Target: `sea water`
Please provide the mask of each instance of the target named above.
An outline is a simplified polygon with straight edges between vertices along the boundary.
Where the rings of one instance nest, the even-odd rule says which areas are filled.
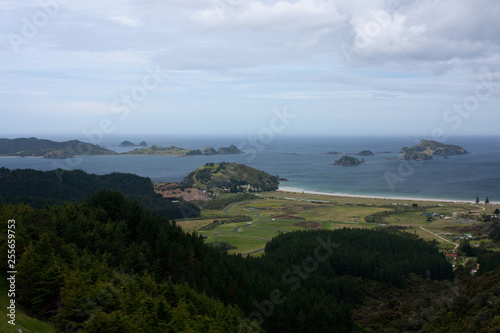
[[[136,138],[137,142],[145,140],[150,144],[164,146],[173,145],[185,148],[201,149],[207,146],[217,148],[234,144],[247,153],[238,155],[191,156],[187,157],[122,155],[114,156],[80,156],[70,159],[56,160],[31,157],[22,158],[0,157],[0,167],[14,168],[31,168],[39,170],[66,169],[80,169],[90,173],[103,174],[114,172],[131,173],[151,178],[154,182],[179,182],[192,171],[209,162],[237,162],[259,169],[288,180],[280,186],[298,191],[315,191],[329,193],[391,197],[425,198],[474,201],[477,195],[483,201],[487,197],[492,201],[500,201],[500,137],[462,137],[448,138],[445,143],[461,145],[471,154],[445,158],[437,157],[428,161],[402,161],[400,151],[403,146],[411,146],[419,142],[421,138],[409,137],[277,137],[267,143],[246,137],[189,138],[185,137],[145,137]],[[344,155],[349,155],[366,161],[363,165],[351,167],[333,166],[334,161]],[[120,152],[135,149],[118,147],[120,140],[110,140],[102,144],[108,148]],[[362,150],[371,150],[375,156],[356,156]],[[341,155],[327,155],[331,151],[339,151]]]

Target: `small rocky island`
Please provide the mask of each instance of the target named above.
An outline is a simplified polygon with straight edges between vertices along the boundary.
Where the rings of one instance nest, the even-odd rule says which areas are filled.
[[[148,146],[146,142],[144,141],[141,142],[137,145],[129,141],[126,140],[121,143],[120,143],[119,147],[146,147]]]
[[[341,153],[337,151],[332,151],[334,152],[330,151],[325,154],[327,155],[340,155]]]
[[[338,160],[336,160],[333,164],[333,165],[344,166],[357,166],[362,164],[363,162],[364,164],[364,160],[361,161],[356,158],[349,156],[343,156]]]
[[[358,155],[361,156],[372,156],[375,154],[369,150],[363,150],[359,152]]]
[[[423,140],[419,143],[411,147],[403,147],[401,151],[404,155],[403,160],[429,160],[433,158],[433,156],[441,156],[445,157],[455,155],[464,155],[469,153],[465,149],[457,145],[451,145],[445,144],[430,140]]]

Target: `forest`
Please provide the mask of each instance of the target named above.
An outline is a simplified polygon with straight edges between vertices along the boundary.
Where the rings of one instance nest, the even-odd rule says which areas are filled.
[[[81,170],[68,170],[58,169],[50,171],[39,171],[31,169],[18,169],[12,170],[2,167],[0,171],[0,201],[11,203],[19,203],[28,204],[36,208],[42,208],[47,205],[62,204],[66,202],[82,202],[89,196],[104,188],[119,191],[128,197],[137,200],[142,206],[159,215],[171,218],[182,218],[198,216],[200,212],[199,207],[186,202],[174,203],[154,192],[154,187],[150,179],[132,174],[118,173],[113,173],[101,176],[87,173]]]
[[[411,235],[377,230],[353,229],[297,231],[275,237],[266,247],[266,255],[258,258],[232,255],[204,244],[204,239],[195,233],[185,233],[175,222],[151,212],[117,191],[102,190],[80,203],[68,203],[36,209],[23,204],[0,204],[0,218],[2,230],[7,230],[7,220],[15,217],[17,222],[16,237],[18,260],[18,300],[30,315],[50,321],[59,331],[74,332],[176,332],[180,331],[207,332],[353,332],[361,329],[354,316],[377,292],[382,299],[387,293],[412,287],[412,279],[445,284],[453,278],[453,272],[445,257],[432,245]],[[0,250],[6,253],[8,244],[2,235]],[[491,273],[481,272],[490,279]]]

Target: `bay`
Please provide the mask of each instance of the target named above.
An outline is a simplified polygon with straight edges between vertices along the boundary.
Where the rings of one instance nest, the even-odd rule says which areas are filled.
[[[450,200],[474,200],[478,195],[482,202],[487,197],[492,201],[500,201],[500,137],[458,137],[448,138],[445,143],[460,145],[469,151],[470,155],[456,156],[445,158],[437,157],[429,161],[401,161],[399,152],[403,146],[411,146],[419,142],[421,138],[409,137],[277,137],[267,142],[257,137],[213,137],[209,138],[189,137],[143,137],[133,138],[138,142],[144,140],[149,143],[163,146],[174,145],[184,148],[192,148],[201,149],[207,146],[218,147],[234,144],[247,153],[238,155],[191,156],[187,157],[167,156],[138,156],[130,155],[108,156],[80,156],[64,160],[55,160],[32,157],[18,158],[0,157],[0,167],[14,168],[31,168],[39,170],[68,169],[81,169],[89,173],[104,174],[115,172],[131,173],[150,178],[155,182],[169,182],[180,181],[192,171],[209,162],[235,162],[244,164],[290,180],[281,184],[287,188],[330,193],[392,197],[445,199]],[[331,165],[337,159],[348,154],[367,161],[364,165],[353,167],[343,167]],[[120,152],[135,149],[118,147],[120,140],[113,138],[102,144],[108,148]],[[362,150],[371,150],[375,156],[354,156]],[[343,155],[327,155],[326,152],[340,151]]]

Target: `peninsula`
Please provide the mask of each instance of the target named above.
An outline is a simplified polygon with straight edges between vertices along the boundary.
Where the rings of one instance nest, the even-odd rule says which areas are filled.
[[[157,145],[153,145],[153,146],[146,148],[137,149],[124,153],[126,155],[159,155],[182,156],[209,155],[230,154],[240,154],[245,153],[232,144],[228,147],[222,147],[217,150],[211,147],[207,147],[201,150],[197,149],[186,149],[173,146],[162,147]]]
[[[408,160],[430,160],[434,156],[443,156],[443,157],[455,155],[464,155],[469,153],[465,149],[457,145],[451,145],[445,144],[430,140],[423,140],[419,143],[409,148],[404,146],[401,151],[404,155],[403,159]]]
[[[234,193],[243,192],[250,192],[273,191],[278,189],[279,182],[278,177],[270,175],[264,171],[258,170],[242,164],[222,162],[220,163],[207,163],[200,168],[190,173],[181,183],[181,186],[197,188],[207,191],[216,192],[230,192]]]
[[[155,145],[148,147],[135,149],[131,151],[120,154],[116,152],[100,146],[77,140],[59,142],[31,137],[32,138],[0,139],[0,156],[27,157],[40,157],[56,159],[60,159],[71,158],[75,156],[98,155],[160,155],[183,156],[208,155],[235,154],[241,154],[245,153],[234,145],[227,147],[221,147],[216,150],[211,147],[207,147],[201,150],[197,149],[185,149],[174,146],[163,147]],[[119,147],[140,147],[147,146],[147,142],[142,141],[138,146],[129,141],[123,141]]]
[[[55,158],[71,158],[78,155],[116,155],[117,153],[97,145],[95,145],[77,140],[61,142],[39,139],[32,137],[30,138],[4,139],[4,138],[0,139],[0,156],[11,156],[26,157],[30,156],[34,157]]]

